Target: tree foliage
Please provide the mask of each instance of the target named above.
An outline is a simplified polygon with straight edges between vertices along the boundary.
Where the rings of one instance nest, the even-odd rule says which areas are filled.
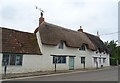
[[[110,56],[110,64],[113,65],[117,65],[118,61],[119,59],[120,61],[120,47],[117,47],[116,41],[113,40],[109,42],[108,41],[106,42],[105,43],[109,50]]]

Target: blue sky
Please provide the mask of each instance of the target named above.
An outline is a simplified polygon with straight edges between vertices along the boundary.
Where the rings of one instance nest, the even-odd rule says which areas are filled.
[[[37,6],[45,11],[44,14],[45,21],[50,23],[54,24],[70,29],[77,31],[78,30],[80,26],[82,26],[84,31],[95,35],[97,34],[97,30],[98,32],[99,30],[100,38],[104,41],[118,40],[118,33],[109,35],[111,34],[108,33],[118,32],[118,0],[1,0],[0,3],[0,26],[3,27],[14,29],[27,32],[34,32],[38,25],[38,20],[40,16],[39,13],[39,11],[35,9],[35,6]]]

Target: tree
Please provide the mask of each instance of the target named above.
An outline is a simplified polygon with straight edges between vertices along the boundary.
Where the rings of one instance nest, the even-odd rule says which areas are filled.
[[[117,66],[119,64],[120,60],[120,47],[116,47],[113,52],[112,55],[114,56],[110,56],[116,61]]]
[[[118,52],[119,48],[117,48],[117,46],[116,41],[113,40],[109,42],[108,41],[106,42],[105,43],[109,50],[110,56],[110,64],[113,65],[117,65],[118,61]]]

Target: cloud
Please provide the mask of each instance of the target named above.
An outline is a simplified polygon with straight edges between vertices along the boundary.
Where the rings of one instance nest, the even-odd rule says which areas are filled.
[[[82,25],[85,32],[88,32],[96,35],[97,30],[98,31],[102,34],[114,32],[116,32],[118,27],[117,26],[117,0],[77,0],[2,0],[0,4],[2,8],[2,10],[0,14],[1,17],[2,15],[2,24],[0,24],[2,26],[20,30],[30,32],[34,32],[34,31],[38,25],[39,14],[40,12],[34,8],[37,6],[45,11],[44,14],[45,21],[46,21],[50,23],[65,27],[73,30],[78,30],[80,25]],[[114,39],[117,40],[117,35],[115,34],[116,35],[103,36],[101,35],[101,38],[105,41]]]

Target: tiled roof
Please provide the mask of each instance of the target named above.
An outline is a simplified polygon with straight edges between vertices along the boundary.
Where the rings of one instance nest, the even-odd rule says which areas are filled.
[[[1,41],[2,39],[2,44],[1,43],[0,45],[2,45],[2,49],[0,52],[5,53],[15,53],[30,54],[41,54],[40,50],[38,46],[37,40],[35,34],[26,32],[16,31],[18,30],[9,29],[1,27],[0,29],[0,33],[3,35],[1,37],[3,38],[0,38]]]

